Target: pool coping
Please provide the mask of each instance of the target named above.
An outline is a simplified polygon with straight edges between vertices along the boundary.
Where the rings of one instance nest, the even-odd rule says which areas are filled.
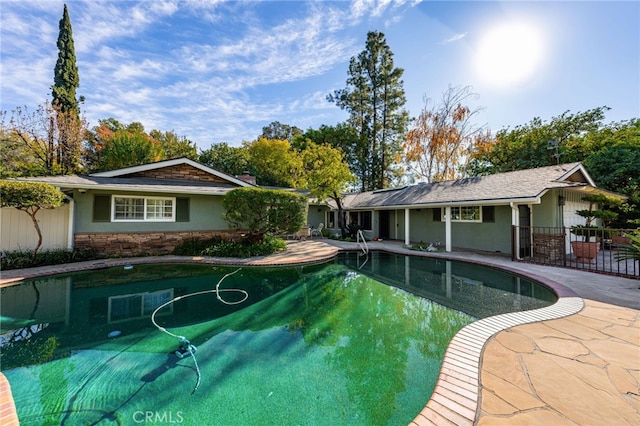
[[[549,288],[559,297],[553,305],[541,309],[495,315],[474,322],[466,326],[457,333],[447,347],[434,391],[423,409],[410,424],[419,426],[444,424],[473,425],[479,417],[480,375],[482,354],[487,341],[496,334],[515,326],[542,321],[562,318],[580,312],[584,307],[584,300],[569,288],[557,282],[532,273],[486,262],[443,256],[436,256],[443,260],[462,261],[508,272],[537,281]],[[353,251],[349,249],[332,247],[328,250],[317,250],[310,256],[300,256],[287,250],[288,254],[247,259],[173,256],[143,257],[100,260],[68,264],[51,267],[31,268],[27,270],[4,271],[3,275],[9,272],[10,278],[0,278],[0,288],[16,284],[25,279],[56,274],[137,264],[162,263],[198,263],[237,266],[287,266],[315,264],[330,260],[340,251]],[[387,248],[375,248],[371,251],[381,251],[423,257],[420,253],[409,253],[399,250],[391,250]],[[0,413],[0,422],[12,419]],[[10,386],[7,386],[10,400],[13,405]],[[13,413],[9,412],[9,416],[15,416],[15,407]]]

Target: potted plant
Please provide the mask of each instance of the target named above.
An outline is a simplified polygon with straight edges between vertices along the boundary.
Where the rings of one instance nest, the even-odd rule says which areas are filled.
[[[627,260],[640,261],[640,230],[636,230],[628,234],[624,234],[625,243],[619,246],[619,250],[615,257],[616,261],[625,261]]]
[[[590,262],[596,257],[599,249],[599,241],[591,241],[591,238],[596,236],[599,232],[604,233],[604,231],[592,223],[596,220],[600,220],[604,227],[617,217],[617,213],[609,210],[595,208],[599,205],[603,207],[615,206],[620,204],[621,200],[612,196],[601,194],[593,194],[581,198],[585,201],[589,202],[589,208],[576,211],[576,214],[585,218],[585,225],[572,226],[571,231],[574,235],[583,237],[583,240],[572,241],[571,245],[577,261],[585,263]]]

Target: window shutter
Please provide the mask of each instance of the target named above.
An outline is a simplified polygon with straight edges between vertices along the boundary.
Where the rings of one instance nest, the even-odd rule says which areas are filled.
[[[176,198],[176,222],[189,222],[190,220],[189,202],[189,198]]]
[[[109,222],[111,219],[111,195],[94,195],[93,212],[93,222]]]
[[[482,209],[482,221],[485,222],[494,223],[495,221],[495,207],[493,206],[483,206]]]
[[[442,220],[442,212],[441,208],[433,208],[432,211],[433,215],[432,218],[433,222],[441,222]]]

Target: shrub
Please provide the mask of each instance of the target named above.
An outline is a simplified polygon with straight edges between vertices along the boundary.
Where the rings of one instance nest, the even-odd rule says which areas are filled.
[[[174,248],[172,254],[180,256],[199,256],[204,250],[215,242],[220,240],[215,240],[209,239],[205,240],[197,238],[189,239],[184,241],[180,244]]]
[[[223,204],[227,212],[225,217],[233,227],[248,229],[252,234],[263,235],[261,234],[284,235],[294,233],[301,229],[306,220],[307,206],[307,197],[290,192],[281,190],[270,190],[255,188],[237,188],[228,192],[224,197]]]
[[[640,230],[637,230],[625,235],[625,237],[629,239],[629,244],[625,244],[620,246],[618,252],[614,258],[618,261],[629,260],[640,261]]]
[[[3,252],[0,260],[0,269],[5,270],[28,268],[32,267],[54,265],[84,261],[97,259],[101,257],[94,250],[86,249],[76,249],[72,250],[64,249],[59,249],[55,250],[46,250],[38,252],[33,258],[33,252],[22,250]]]
[[[176,248],[173,253],[177,255],[196,256],[228,257],[245,258],[257,256],[265,256],[287,248],[284,240],[266,234],[264,237],[257,241],[246,239],[242,241],[225,241],[220,239],[206,240],[190,240],[186,241]]]

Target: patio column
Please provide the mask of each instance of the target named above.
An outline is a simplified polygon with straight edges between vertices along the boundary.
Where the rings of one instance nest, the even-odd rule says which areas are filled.
[[[408,245],[410,244],[410,211],[407,207],[405,210],[405,244]]]
[[[452,207],[449,206],[445,207],[445,248],[446,252],[451,252],[452,250],[451,235],[451,208]]]
[[[514,241],[515,258],[520,260],[520,239],[519,216],[519,212],[518,205],[512,202],[511,201],[510,206],[512,210],[512,226],[515,226],[515,232],[514,236],[515,242]]]

